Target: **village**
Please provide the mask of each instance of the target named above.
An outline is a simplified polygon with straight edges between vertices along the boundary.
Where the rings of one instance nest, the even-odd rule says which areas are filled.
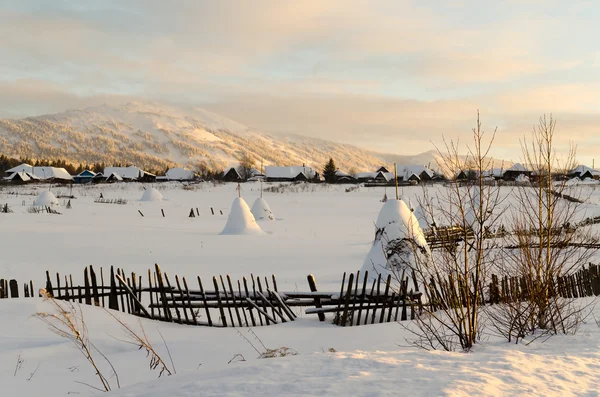
[[[29,183],[88,184],[126,182],[163,182],[172,181],[189,182],[206,180],[202,176],[193,170],[181,167],[170,168],[162,175],[157,175],[135,166],[119,167],[105,167],[101,173],[86,169],[76,175],[71,175],[65,168],[48,166],[34,166],[24,163],[5,171],[5,175],[0,182],[6,184],[25,184]],[[446,175],[436,172],[425,166],[413,165],[395,165],[391,167],[382,166],[373,172],[359,172],[350,174],[338,169],[330,182],[340,184],[365,184],[365,186],[392,186],[397,183],[403,185],[412,185],[424,183],[447,182],[448,180],[473,181],[478,180],[478,172],[469,169],[459,170],[453,175]],[[245,169],[241,166],[233,166],[214,174],[214,179],[226,182],[310,182],[315,183],[326,182],[322,170],[314,169],[304,164],[300,166],[266,166],[259,170],[255,168]],[[525,183],[536,182],[538,176],[536,172],[518,162],[507,168],[492,168],[483,172],[484,181],[501,183],[508,182]],[[552,178],[557,181],[571,179],[592,182],[600,179],[600,171],[584,165],[580,165],[566,172],[554,172]]]

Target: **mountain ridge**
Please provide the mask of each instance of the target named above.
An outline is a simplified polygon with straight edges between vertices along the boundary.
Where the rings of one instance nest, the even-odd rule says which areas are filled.
[[[222,170],[227,167],[236,165],[243,156],[250,155],[258,164],[262,160],[265,165],[292,165],[305,164],[319,170],[331,156],[342,170],[371,171],[382,165],[394,162],[420,165],[435,164],[436,159],[435,150],[411,156],[377,153],[351,145],[297,135],[282,135],[268,134],[254,130],[242,124],[201,108],[186,108],[148,102],[135,101],[119,105],[107,104],[79,109],[69,109],[63,112],[19,119],[0,119],[0,144],[3,154],[8,156],[50,159],[63,159],[76,163],[91,163],[102,162],[107,164],[126,163],[154,169],[182,166],[198,169]]]

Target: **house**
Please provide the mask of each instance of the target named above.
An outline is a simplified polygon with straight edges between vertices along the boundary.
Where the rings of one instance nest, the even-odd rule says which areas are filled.
[[[19,184],[23,184],[36,181],[40,179],[36,177],[37,176],[28,173],[22,172],[15,172],[10,175],[10,176],[3,178],[3,181],[10,183]]]
[[[306,181],[315,179],[318,175],[312,168],[302,165],[304,166],[289,166],[285,167],[273,166],[265,166],[265,177],[268,182],[302,181]]]
[[[103,175],[107,175],[110,177],[113,173],[119,176],[125,181],[152,182],[156,181],[156,175],[152,174],[134,166],[130,166],[128,167],[106,167],[103,172]]]
[[[381,166],[376,172],[376,173],[381,172],[388,173],[390,172],[385,166]]]
[[[179,181],[189,181],[195,179],[195,172],[181,167],[177,167],[168,170],[165,175],[167,180],[172,181],[176,180]]]
[[[504,168],[491,168],[490,170],[484,171],[482,175],[486,178],[493,178],[494,180],[498,180],[503,178],[505,170]]]
[[[105,178],[102,172],[98,172],[100,173],[96,173],[95,175],[92,179],[92,183],[97,183],[104,182]]]
[[[424,166],[416,165],[396,165],[396,173],[399,181],[411,181],[419,183],[419,182],[432,180],[435,174],[432,170]]]
[[[506,181],[515,181],[519,175],[524,175],[528,177],[529,179],[530,175],[531,177],[532,171],[528,169],[523,165],[520,163],[515,163],[509,168],[505,171],[503,175],[503,179]]]
[[[120,182],[124,181],[124,179],[118,174],[113,172],[107,177],[106,177],[105,181],[109,183]]]
[[[353,176],[342,171],[338,170],[335,173],[335,183],[345,184],[346,183],[351,184],[355,184],[357,181]]]
[[[75,183],[90,183],[96,175],[96,173],[90,170],[84,170],[84,171],[77,175],[73,177]]]
[[[225,181],[232,182],[238,182],[243,180],[243,179],[236,167],[232,167],[227,170],[227,171],[223,173],[223,178],[221,178]]]
[[[73,178],[64,168],[50,167],[45,166],[41,167],[35,167],[25,163],[18,166],[8,170],[5,172],[10,176],[14,173],[25,173],[36,177],[40,180],[46,181],[63,182],[69,182],[73,181]]]
[[[580,165],[568,172],[567,176],[570,178],[576,177],[582,180],[587,178],[596,179],[596,180],[600,179],[600,171],[594,169],[584,165]]]
[[[460,170],[456,173],[455,178],[456,180],[463,181],[468,179],[468,172],[462,171],[464,170]]]
[[[382,183],[386,184],[390,181],[393,181],[394,177],[393,173],[389,172],[384,172],[385,168],[381,167],[378,171],[374,172],[361,172],[353,175],[357,182],[362,183]]]

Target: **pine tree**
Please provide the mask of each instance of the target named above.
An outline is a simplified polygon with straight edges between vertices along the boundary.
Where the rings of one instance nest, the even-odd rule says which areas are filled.
[[[331,158],[330,158],[327,164],[324,166],[323,171],[323,175],[327,183],[333,183],[335,182],[336,172],[337,170],[333,159]]]

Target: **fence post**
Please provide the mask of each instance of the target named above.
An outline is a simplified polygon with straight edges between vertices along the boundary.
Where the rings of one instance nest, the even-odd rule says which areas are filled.
[[[317,288],[315,279],[314,275],[310,274],[307,277],[307,279],[311,292],[317,292]],[[322,308],[322,305],[320,301],[320,298],[316,297],[315,296],[314,301],[315,308]],[[321,322],[325,321],[325,314],[323,313],[318,313],[318,317]]]

